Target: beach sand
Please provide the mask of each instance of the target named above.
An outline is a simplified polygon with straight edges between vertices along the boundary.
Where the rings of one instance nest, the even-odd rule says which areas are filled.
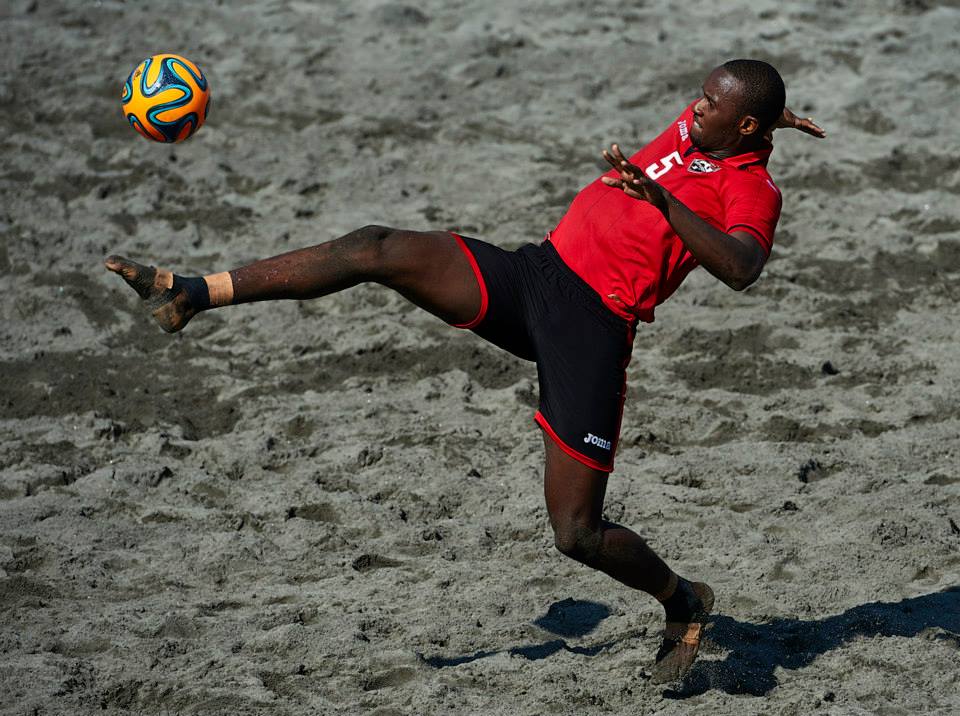
[[[960,141],[957,130],[960,12],[955,1],[674,3],[666,2],[328,2],[144,3],[13,0],[0,8],[0,311],[0,714],[903,714],[960,712],[960,357],[956,306],[960,297]],[[599,151],[614,141],[632,151],[661,131],[694,99],[711,67],[741,55],[768,59],[785,75],[789,105],[828,130],[827,141],[779,131],[770,167],[785,201],[773,254],[759,283],[738,294],[699,270],[637,335],[617,467],[608,487],[607,516],[637,529],[680,573],[710,582],[717,593],[717,613],[697,665],[685,683],[664,688],[648,681],[663,619],[657,603],[556,553],[542,498],[542,439],[531,418],[537,401],[535,369],[464,332],[451,329],[383,288],[365,285],[318,301],[248,305],[201,315],[175,337],[162,333],[102,259],[113,252],[188,274],[219,271],[377,223],[421,229],[453,229],[509,248],[538,241],[557,223],[575,192],[604,169]],[[211,117],[195,138],[176,146],[149,144],[127,127],[120,111],[120,86],[135,64],[155,52],[179,52],[201,65],[212,85]]]

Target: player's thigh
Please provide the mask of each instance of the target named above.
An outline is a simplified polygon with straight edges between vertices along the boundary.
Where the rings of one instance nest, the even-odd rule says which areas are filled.
[[[567,454],[548,434],[544,433],[544,442],[546,459],[544,474],[544,494],[551,525],[558,531],[574,528],[596,529],[601,524],[603,504],[608,480],[608,473],[591,468]]]
[[[418,306],[432,313],[448,323],[457,324],[470,322],[479,312],[481,305],[481,289],[472,264],[457,238],[449,232],[440,231],[422,232],[397,229],[384,238],[380,251],[382,272],[380,282],[394,289]]]
[[[631,351],[631,335],[629,325],[599,319],[573,302],[566,302],[559,296],[535,328],[540,399],[536,420],[544,430],[567,454],[589,467],[607,472],[612,471],[626,392],[625,370]]]

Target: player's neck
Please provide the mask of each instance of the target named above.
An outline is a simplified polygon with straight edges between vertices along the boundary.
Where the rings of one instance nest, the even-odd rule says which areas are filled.
[[[715,159],[727,159],[742,154],[764,150],[770,146],[768,142],[762,137],[754,138],[744,138],[739,140],[735,145],[704,151],[703,153],[708,156]]]

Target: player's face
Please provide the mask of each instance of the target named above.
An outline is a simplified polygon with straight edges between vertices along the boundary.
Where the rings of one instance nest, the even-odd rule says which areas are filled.
[[[739,111],[740,90],[739,81],[721,68],[717,68],[708,77],[703,85],[703,95],[693,108],[694,120],[690,133],[691,143],[702,151],[719,151],[735,147],[741,138],[739,123],[742,116]]]

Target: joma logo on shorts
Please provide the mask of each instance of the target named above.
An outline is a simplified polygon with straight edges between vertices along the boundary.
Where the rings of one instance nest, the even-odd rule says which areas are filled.
[[[588,433],[584,440],[585,443],[591,444],[601,448],[605,450],[611,450],[611,445],[610,441],[601,438],[592,434],[593,433]]]

